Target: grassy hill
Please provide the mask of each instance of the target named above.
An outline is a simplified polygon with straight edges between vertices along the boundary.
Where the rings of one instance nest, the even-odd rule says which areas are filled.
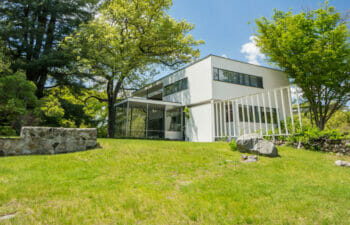
[[[350,157],[338,157],[334,155],[295,149],[284,147],[279,148],[281,157],[277,158],[260,157],[257,163],[248,164],[239,162],[241,153],[231,151],[226,143],[196,143],[137,140],[115,140],[99,139],[103,149],[69,154],[38,156],[4,157],[0,159],[0,216],[15,214],[15,218],[0,220],[0,224],[158,224],[350,224],[350,168],[335,167],[334,161],[341,158],[349,161]]]

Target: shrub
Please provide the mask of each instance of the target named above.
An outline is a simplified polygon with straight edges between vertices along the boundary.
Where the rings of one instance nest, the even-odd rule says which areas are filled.
[[[0,126],[0,135],[3,136],[15,136],[16,134],[15,128],[14,130],[12,127],[8,126]]]
[[[316,127],[308,126],[304,126],[302,130],[298,133],[290,136],[287,139],[288,144],[292,145],[296,143],[300,142],[305,148],[315,150],[320,150],[325,142],[329,142],[330,140],[335,141],[339,141],[350,137],[349,136],[348,134],[339,132],[339,131],[334,129],[330,130],[325,130],[321,131]]]
[[[235,139],[231,139],[233,140],[229,143],[229,145],[232,151],[233,149],[233,151],[237,150],[237,145]]]

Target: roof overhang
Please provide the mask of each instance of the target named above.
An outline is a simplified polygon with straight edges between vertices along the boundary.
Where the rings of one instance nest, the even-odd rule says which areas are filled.
[[[120,102],[115,104],[115,107],[119,106],[128,102],[131,103],[147,104],[161,106],[181,107],[183,107],[185,106],[180,103],[172,102],[161,101],[159,100],[154,100],[141,98],[137,98],[133,97],[135,98],[128,98]]]

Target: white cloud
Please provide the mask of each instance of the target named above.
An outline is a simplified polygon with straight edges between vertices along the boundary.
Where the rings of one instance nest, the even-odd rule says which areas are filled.
[[[259,60],[261,60],[265,58],[265,56],[260,52],[260,48],[256,46],[255,36],[250,36],[249,41],[250,39],[250,42],[243,44],[240,52],[244,54],[249,63],[260,65]]]
[[[225,54],[223,54],[222,57],[227,58],[229,57]]]

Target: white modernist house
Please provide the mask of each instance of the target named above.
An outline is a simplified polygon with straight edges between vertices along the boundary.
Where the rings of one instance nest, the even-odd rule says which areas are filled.
[[[209,55],[134,92],[131,97],[116,104],[117,114],[116,122],[117,128],[116,137],[155,138],[173,139],[200,142],[211,142],[221,138],[234,138],[245,133],[259,132],[266,135],[272,129],[277,132],[281,132],[290,112],[292,111],[288,76],[282,71],[213,55]]]

